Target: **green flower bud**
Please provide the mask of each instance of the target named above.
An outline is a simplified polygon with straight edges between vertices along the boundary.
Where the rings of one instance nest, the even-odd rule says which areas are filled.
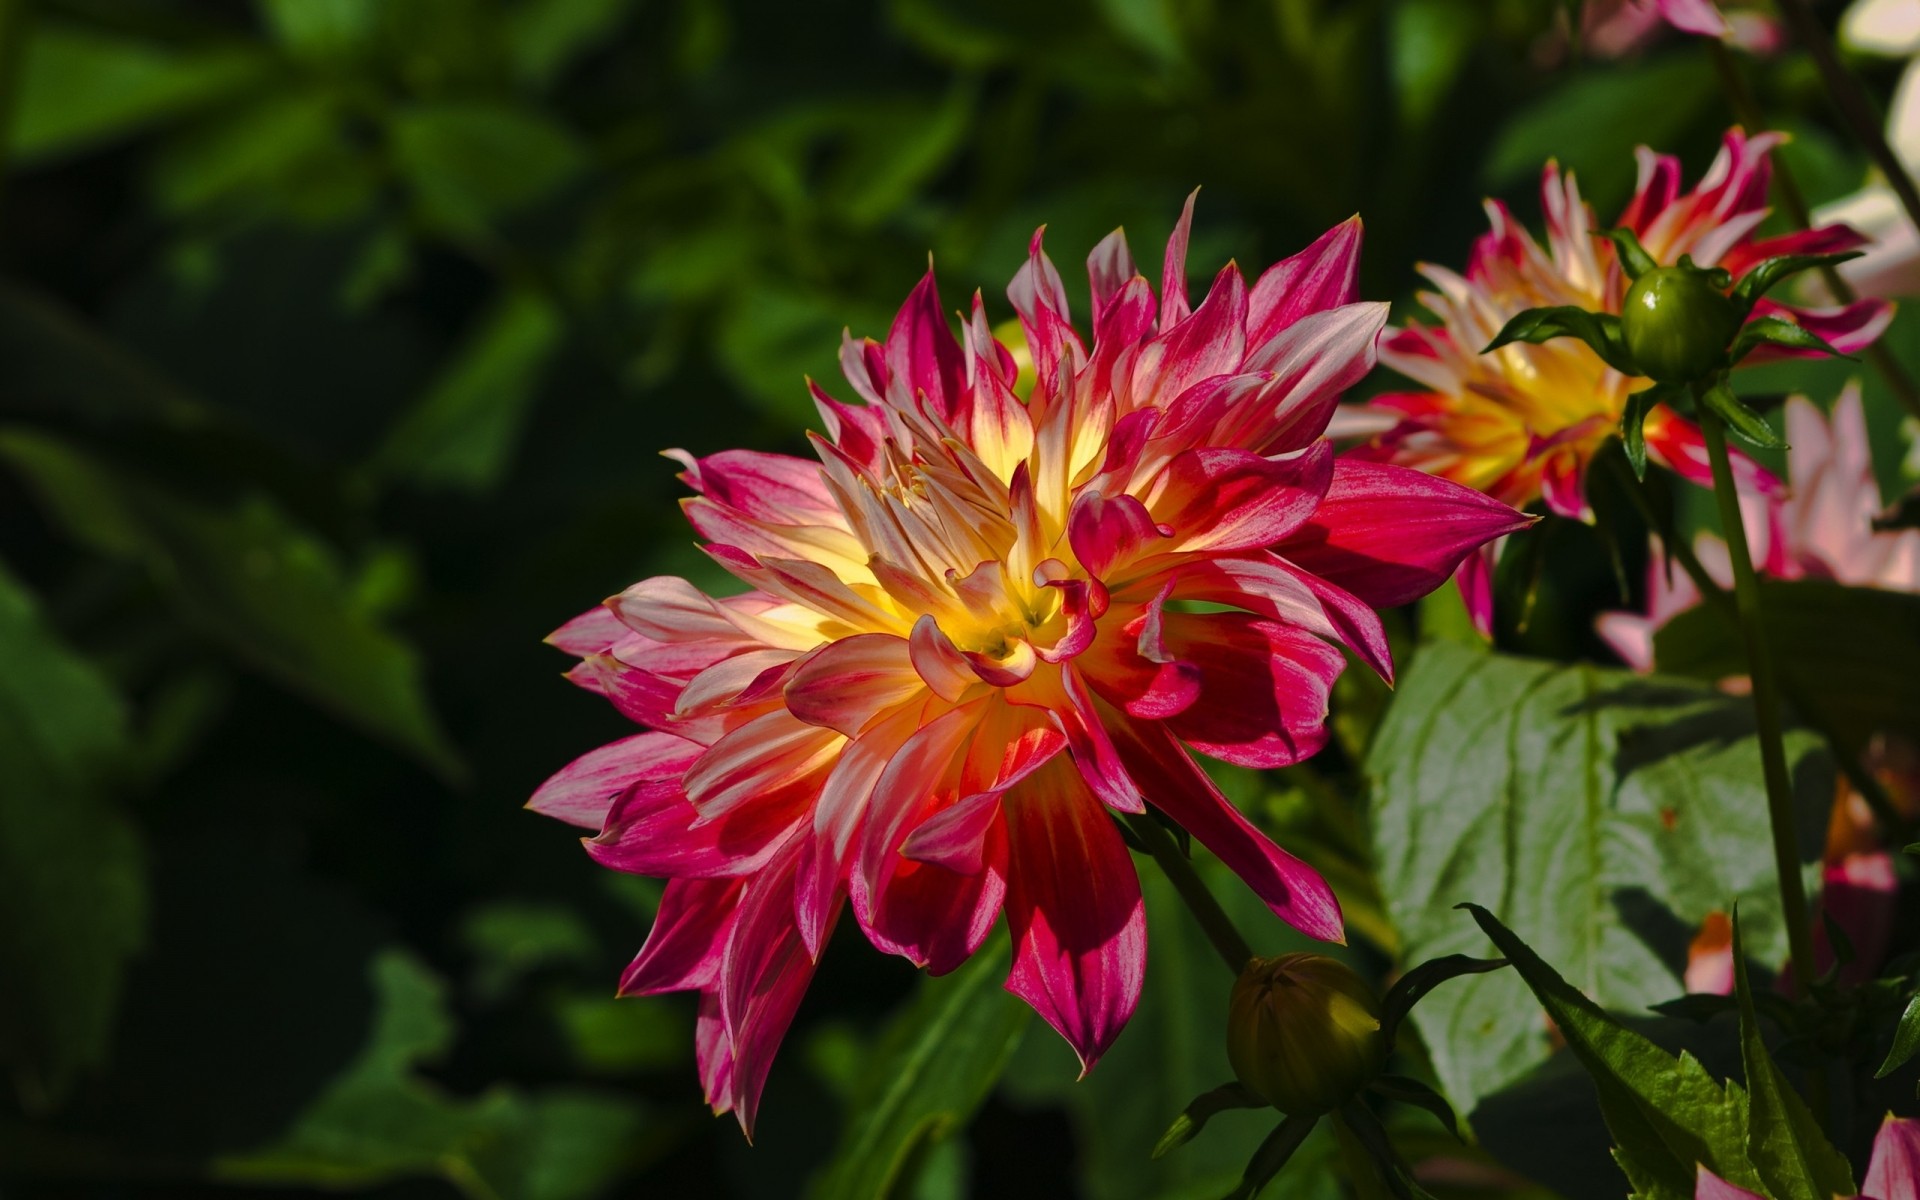
[[[1688,383],[1705,377],[1722,365],[1728,346],[1742,324],[1740,310],[1714,282],[1725,273],[1698,269],[1685,262],[1681,266],[1656,268],[1640,276],[1627,291],[1622,318],[1624,339],[1630,357],[1644,374],[1662,383]]]
[[[1380,1001],[1364,980],[1338,960],[1310,953],[1292,953],[1272,959],[1253,959],[1232,990],[1229,1015],[1228,1058],[1242,1084],[1288,1115],[1313,1116],[1332,1110],[1353,1096],[1383,1069],[1388,1051],[1380,1020]]]

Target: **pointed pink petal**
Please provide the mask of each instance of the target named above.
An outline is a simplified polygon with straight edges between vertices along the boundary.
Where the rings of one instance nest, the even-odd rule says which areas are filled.
[[[1169,466],[1166,485],[1153,510],[1158,521],[1174,530],[1173,548],[1182,551],[1219,553],[1268,547],[1282,541],[1314,517],[1334,477],[1333,446],[1322,440],[1295,458],[1276,461],[1242,450],[1202,448],[1183,452]]]
[[[1650,412],[1643,427],[1649,458],[1674,471],[1689,482],[1711,489],[1713,481],[1704,435],[1696,424],[1660,404]],[[1736,448],[1731,448],[1730,464],[1737,490],[1776,497],[1786,490],[1779,479]]]
[[[1898,1118],[1888,1114],[1874,1140],[1872,1153],[1862,1192],[1863,1200],[1916,1200],[1920,1195],[1920,1120]]]
[[[722,963],[719,991],[722,1017],[731,1042],[734,1064],[730,1101],[744,1131],[751,1137],[761,1093],[775,1054],[792,1021],[814,971],[814,960],[808,955],[793,921],[794,852],[790,849],[749,882],[739,905],[739,914]]]
[[[545,639],[547,643],[573,656],[583,658],[590,654],[603,651],[626,635],[628,631],[611,609],[604,605],[598,605],[568,621]]]
[[[1162,303],[1159,327],[1164,333],[1190,314],[1186,278],[1186,261],[1194,207],[1198,192],[1198,188],[1187,197],[1165,251],[1162,279]]]
[[[1337,461],[1327,496],[1311,519],[1286,542],[1273,548],[1281,556],[1380,609],[1405,604],[1437,588],[1473,548],[1531,524],[1533,519],[1473,489],[1410,468],[1343,458]]]
[[[1080,494],[1073,502],[1068,521],[1068,537],[1076,558],[1094,579],[1105,579],[1117,564],[1123,565],[1154,553],[1156,545],[1172,535],[1171,527],[1164,528],[1155,521],[1144,504],[1134,496],[1123,494],[1108,498],[1093,489]]]
[[[685,781],[686,793],[704,819],[711,819],[746,804],[763,805],[801,794],[811,795],[832,764],[846,739],[835,731],[807,724],[783,710],[769,713],[735,729],[712,745],[687,774]]]
[[[1682,31],[1717,38],[1724,36],[1730,30],[1726,19],[1711,0],[1652,0],[1669,24]]]
[[[1494,541],[1479,547],[1463,558],[1454,574],[1455,583],[1474,629],[1484,638],[1491,639],[1493,635],[1495,573],[1501,541]]]
[[[870,633],[838,639],[805,658],[795,668],[784,689],[785,704],[793,715],[810,724],[830,728],[853,737],[880,715],[926,694],[926,684],[916,671],[907,639],[892,634]]]
[[[679,780],[703,751],[699,745],[667,734],[650,732],[634,735],[595,749],[577,759],[543,783],[526,805],[530,809],[584,828],[600,830],[615,799],[632,784],[649,780]]]
[[[1357,215],[1329,229],[1304,250],[1266,269],[1250,294],[1248,325],[1250,348],[1261,345],[1304,316],[1351,304],[1357,297],[1356,279],[1363,228]]]
[[[979,948],[1000,916],[1006,892],[1006,837],[1004,822],[995,820],[982,832],[982,866],[974,872],[960,873],[938,865],[902,859],[888,877],[864,924],[870,941],[883,952],[897,954],[938,976],[954,970]]]
[[[985,840],[990,829],[1000,820],[1001,791],[986,791],[964,799],[932,817],[915,829],[901,846],[900,853],[907,858],[946,867],[956,872],[971,873],[981,870],[985,864]],[[1064,748],[1064,738],[1060,737],[1056,745]]]
[[[1146,924],[1138,879],[1120,835],[1103,809],[1058,759],[1009,796],[1006,808],[1011,851],[1006,907],[1014,946],[1014,963],[1006,988],[1024,999],[1070,1043],[1082,1062],[1083,1076],[1111,1044],[1137,1006],[1145,970]]]
[[[914,670],[930,690],[948,703],[958,703],[969,688],[980,681],[966,659],[939,627],[932,614],[923,614],[916,622],[909,638],[909,655]]]
[[[934,273],[931,267],[909,296],[896,317],[885,344],[885,361],[895,389],[904,383],[909,402],[924,395],[930,412],[942,420],[949,420],[958,407],[965,382],[964,355],[940,305]]]
[[[1332,685],[1346,663],[1338,649],[1294,627],[1239,613],[1173,614],[1166,617],[1168,648],[1178,659],[1194,664],[1199,680],[1199,698],[1167,722],[1168,728],[1202,752],[1243,766],[1268,768],[1289,765],[1317,752],[1327,740],[1326,720]]]
[[[1087,261],[1093,308],[1093,326],[1098,331],[1103,316],[1114,299],[1138,273],[1122,229],[1116,229],[1096,244]]]
[[[668,880],[646,944],[621,977],[619,995],[642,996],[676,991],[714,988],[718,984],[721,960],[734,925],[744,881],[738,878],[692,879],[677,878]]]
[[[1888,301],[1877,299],[1861,299],[1840,307],[1815,309],[1786,306],[1763,297],[1755,306],[1755,315],[1782,317],[1821,337],[1844,354],[1855,354],[1877,340],[1891,324],[1895,307]],[[1741,362],[1755,365],[1780,358],[1825,356],[1822,351],[1793,351],[1763,346]]]
[[[1728,1183],[1702,1165],[1697,1167],[1695,1200],[1766,1200],[1763,1196]]]
[[[1165,728],[1144,722],[1128,722],[1117,734],[1117,742],[1128,765],[1153,796],[1155,805],[1206,846],[1257,893],[1281,920],[1312,937],[1335,943],[1344,943],[1343,919],[1336,895],[1318,872],[1273,843],[1264,833],[1250,823],[1225,797]]]
[[[717,990],[703,990],[700,997],[695,1034],[696,1058],[704,1095],[715,1116],[732,1110],[734,1069],[731,1040],[726,1031]]]
[[[681,478],[702,495],[756,518],[785,524],[838,523],[844,518],[822,481],[819,463],[786,455],[745,450],[728,450],[699,459],[679,449],[665,454],[686,466]]]
[[[1273,377],[1254,400],[1221,425],[1215,436],[1216,444],[1230,444],[1268,454],[1288,453],[1303,448],[1324,433],[1336,410],[1341,394],[1371,372],[1377,358],[1376,346],[1388,315],[1387,304],[1358,303],[1301,317],[1249,356],[1245,370],[1271,371]]]

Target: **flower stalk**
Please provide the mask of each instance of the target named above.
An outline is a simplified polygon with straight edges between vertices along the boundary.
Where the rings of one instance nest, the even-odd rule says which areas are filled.
[[[1148,813],[1134,813],[1124,817],[1128,830],[1156,861],[1229,969],[1237,976],[1254,956],[1250,946],[1168,831]]]
[[[1779,685],[1763,621],[1757,575],[1753,566],[1726,443],[1726,426],[1720,415],[1702,403],[1699,410],[1715,484],[1714,491],[1732,564],[1736,607],[1748,661],[1784,921],[1787,929],[1793,970],[1802,994],[1810,993],[1814,979],[1809,909],[1800,867],[1791,782],[1786,763],[1781,723]]]

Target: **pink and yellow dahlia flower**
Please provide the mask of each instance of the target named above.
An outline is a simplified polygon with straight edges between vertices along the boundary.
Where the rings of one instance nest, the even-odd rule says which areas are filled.
[[[1637,51],[1653,40],[1663,26],[1686,33],[1714,38],[1755,54],[1772,54],[1784,47],[1785,35],[1777,19],[1749,3],[1718,4],[1713,0],[1587,0],[1580,10],[1583,47],[1600,57],[1613,58]]]
[[[1477,240],[1465,276],[1435,265],[1421,268],[1436,289],[1419,296],[1438,324],[1409,323],[1383,340],[1381,360],[1426,389],[1376,397],[1358,417],[1380,430],[1354,453],[1376,461],[1399,463],[1456,480],[1520,508],[1541,500],[1553,513],[1588,520],[1584,475],[1595,453],[1616,433],[1628,394],[1650,382],[1615,371],[1579,339],[1509,344],[1488,355],[1480,352],[1512,317],[1527,308],[1566,305],[1619,314],[1626,286],[1614,246],[1604,238],[1572,175],[1549,164],[1541,184],[1548,236],[1545,250],[1497,200],[1486,204],[1493,230]],[[1670,266],[1687,254],[1700,267],[1722,266],[1737,277],[1765,258],[1786,254],[1839,252],[1861,245],[1862,237],[1842,225],[1762,240],[1754,232],[1768,214],[1769,153],[1782,139],[1773,133],[1750,137],[1734,128],[1700,184],[1683,194],[1679,161],[1641,148],[1637,191],[1615,224],[1632,230],[1655,261]],[[1785,317],[1819,334],[1845,353],[1864,347],[1885,328],[1892,311],[1883,301],[1865,300],[1830,310],[1799,309],[1762,299],[1752,315]],[[1693,423],[1660,405],[1644,425],[1648,456],[1704,487],[1712,484],[1703,438]],[[1491,575],[1497,543],[1464,562],[1457,581],[1482,632],[1492,627]],[[1736,475],[1745,487],[1776,492],[1778,482],[1749,460],[1735,456]],[[1745,361],[1764,361],[1766,350]]]
[[[1015,948],[1007,987],[1038,1010],[1091,1066],[1123,1027],[1140,995],[1146,945],[1140,885],[1112,814],[1160,810],[1220,857],[1288,923],[1318,939],[1342,938],[1340,906],[1321,876],[1269,840],[1224,799],[1188,751],[1258,768],[1294,763],[1324,744],[1329,692],[1349,650],[1385,676],[1392,668],[1376,608],[1405,603],[1439,585],[1467,552],[1528,519],[1475,491],[1398,466],[1337,459],[1323,434],[1341,391],[1369,371],[1386,306],[1354,300],[1359,221],[1344,223],[1249,286],[1231,264],[1194,308],[1184,278],[1191,200],[1167,249],[1159,299],[1116,231],[1091,255],[1092,347],[1071,327],[1066,292],[1037,235],[1010,289],[1036,372],[1030,398],[1015,395],[1016,358],[994,338],[979,295],[956,339],[927,273],[881,343],[846,340],[841,360],[857,404],[813,391],[827,434],[812,438],[817,461],[734,449],[702,458],[675,451],[695,496],[683,505],[707,552],[747,589],[718,599],[677,578],[648,578],[564,626],[550,640],[582,660],[570,676],[649,729],[585,755],[542,786],[530,807],[596,831],[586,847],[605,866],[669,879],[653,932],[621,982],[623,994],[699,991],[698,1058],[709,1103],[750,1127],[770,1062],[844,907],[871,943],[939,974],[970,957],[1004,911]]]

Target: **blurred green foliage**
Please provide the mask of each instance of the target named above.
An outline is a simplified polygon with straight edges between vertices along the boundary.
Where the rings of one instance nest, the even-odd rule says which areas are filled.
[[[1605,210],[1629,192],[1640,140],[1704,161],[1727,118],[1701,48],[1668,40],[1621,64],[1570,57],[1557,0],[835,0],[12,0],[0,33],[0,112],[8,111],[0,300],[0,1002],[0,1186],[17,1195],[294,1195],[303,1190],[564,1200],[602,1195],[812,1195],[1185,1197],[1224,1191],[1266,1129],[1252,1113],[1223,1116],[1198,1152],[1148,1165],[1145,1151],[1192,1094],[1221,1082],[1225,976],[1152,874],[1149,994],[1126,1037],[1082,1084],[1064,1046],[996,987],[993,956],[931,983],[842,934],[772,1075],[755,1148],[699,1105],[687,998],[613,1001],[619,968],[644,937],[658,888],[592,868],[566,829],[519,811],[545,774],[623,730],[618,716],[562,682],[542,634],[637,577],[668,570],[712,581],[672,503],[679,489],[658,449],[797,448],[814,417],[802,379],[833,387],[841,329],[879,333],[932,251],[951,307],[981,287],[993,312],[1037,225],[1066,267],[1117,223],[1149,262],[1188,191],[1204,184],[1193,264],[1263,266],[1357,210],[1368,222],[1363,292],[1405,301],[1416,261],[1461,263],[1490,189],[1531,215],[1535,171],[1558,156]],[[1368,971],[1390,970],[1400,950],[1354,799],[1383,690],[1356,677],[1341,687],[1338,748],[1282,779],[1223,774],[1236,799],[1336,881]],[[1502,646],[1567,659],[1600,654],[1588,618],[1619,599],[1600,534],[1556,532],[1531,620],[1502,627]],[[1792,158],[1817,201],[1853,187],[1864,166],[1830,134],[1793,56],[1756,71],[1763,96],[1799,136]],[[1439,1142],[1416,1113],[1406,1142],[1457,1166],[1457,1194],[1540,1195],[1479,1151]],[[1461,625],[1448,596],[1395,625],[1404,653]],[[1301,1151],[1297,1195],[1338,1195],[1329,1137]],[[1597,1117],[1573,1078],[1545,1106],[1584,1148]],[[1265,948],[1289,938],[1224,874],[1212,880]],[[1846,367],[1817,364],[1789,377],[1824,398]]]

